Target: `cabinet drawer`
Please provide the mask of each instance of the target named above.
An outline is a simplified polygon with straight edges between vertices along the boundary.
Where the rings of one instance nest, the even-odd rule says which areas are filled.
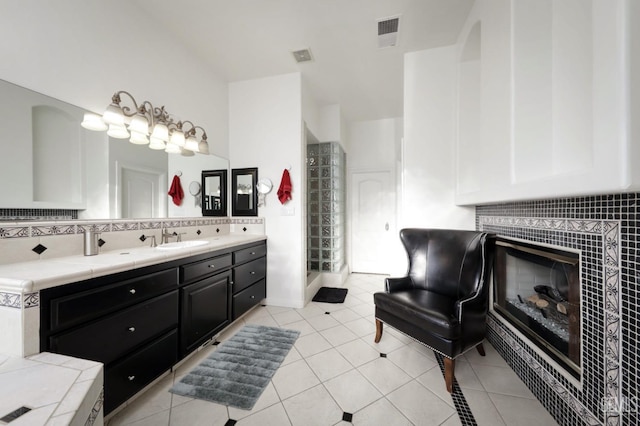
[[[178,321],[178,290],[171,292],[110,315],[82,327],[50,337],[50,345],[51,351],[77,357],[98,361],[107,364],[113,361],[142,343],[153,338],[168,329],[177,327]]]
[[[236,251],[233,253],[234,257],[234,264],[242,263],[251,260],[261,257],[265,256],[267,252],[266,244],[263,243],[259,245]]]
[[[171,368],[177,361],[177,355],[178,335],[177,330],[172,330],[157,340],[118,363],[105,369],[105,397],[104,406],[105,414],[109,413],[163,373]]]
[[[266,274],[266,257],[261,258],[234,268],[234,275],[233,280],[234,284],[233,288],[233,292],[236,293],[249,286],[260,279],[265,278]]]
[[[177,270],[175,268],[115,283],[104,287],[57,298],[51,300],[51,327],[53,331],[85,322],[119,308],[125,307],[171,290],[177,288]]]
[[[190,264],[189,265],[181,266],[181,282],[188,282],[211,274],[231,266],[232,264],[232,258],[231,254],[228,254],[220,256],[214,257]]]
[[[237,294],[233,296],[233,319],[235,320],[266,297],[266,280],[262,279],[256,283]]]

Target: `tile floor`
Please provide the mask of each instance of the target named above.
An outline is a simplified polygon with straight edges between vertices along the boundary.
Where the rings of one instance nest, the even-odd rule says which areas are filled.
[[[374,344],[374,310],[372,293],[382,290],[384,277],[379,275],[351,274],[344,285],[349,291],[344,304],[311,303],[301,309],[274,307],[258,307],[223,332],[217,340],[224,341],[247,323],[266,325],[299,330],[301,334],[293,348],[252,410],[248,411],[171,394],[168,389],[213,350],[215,346],[205,347],[107,421],[107,426],[128,425],[261,425],[381,425],[462,425],[453,401],[445,389],[443,376],[432,351],[386,326],[380,344]],[[465,399],[478,425],[500,426],[557,424],[489,343],[485,341],[486,357],[481,357],[474,349],[456,361],[456,377]]]

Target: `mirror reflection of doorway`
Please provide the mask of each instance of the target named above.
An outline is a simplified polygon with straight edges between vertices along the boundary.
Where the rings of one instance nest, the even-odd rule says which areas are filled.
[[[158,171],[144,170],[123,166],[121,169],[121,178],[120,182],[121,194],[121,218],[149,218],[166,217],[166,202],[163,188],[167,185],[163,185],[166,175],[162,172]]]

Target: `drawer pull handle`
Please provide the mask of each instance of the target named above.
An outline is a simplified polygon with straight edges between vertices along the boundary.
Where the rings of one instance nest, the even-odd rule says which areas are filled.
[[[209,268],[215,268],[215,265],[213,264],[208,265]]]
[[[132,288],[133,289],[131,289],[128,291],[132,294],[135,294],[136,292],[136,290]]]
[[[251,299],[255,299],[255,295],[254,297],[252,294]]]
[[[135,332],[135,327],[130,327],[127,329],[131,332]]]
[[[128,376],[128,380],[131,381],[133,381],[135,378],[135,376]]]
[[[255,271],[251,271],[250,273],[251,275],[255,275],[257,273]]]
[[[257,253],[255,252],[250,252],[251,255],[255,255]]]

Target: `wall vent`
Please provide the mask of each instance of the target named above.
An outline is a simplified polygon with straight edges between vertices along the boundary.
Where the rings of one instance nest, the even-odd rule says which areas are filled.
[[[297,63],[312,61],[312,57],[310,49],[306,48],[307,49],[302,49],[295,51],[292,52],[293,55]]]
[[[378,31],[378,48],[392,47],[397,45],[398,40],[399,28],[399,22],[400,16],[396,17],[390,18],[385,18],[377,21]]]

